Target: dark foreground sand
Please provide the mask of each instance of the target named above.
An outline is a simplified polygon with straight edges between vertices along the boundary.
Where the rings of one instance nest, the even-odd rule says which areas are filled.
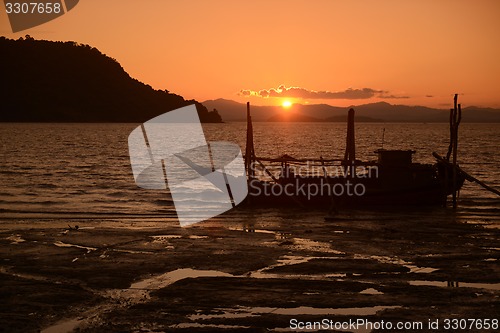
[[[333,221],[324,221],[321,214],[295,212],[272,216],[267,212],[243,212],[183,229],[172,222],[154,221],[147,226],[132,222],[81,219],[24,221],[17,219],[3,220],[0,235],[0,332],[154,332],[176,332],[247,331],[252,332],[289,331],[290,320],[317,321],[327,318],[339,322],[362,318],[372,321],[421,321],[427,325],[429,319],[500,318],[500,230],[491,226],[488,218],[477,217],[472,221],[452,212],[441,210],[424,214],[396,214],[342,213]],[[67,230],[67,223],[80,226],[80,230]]]

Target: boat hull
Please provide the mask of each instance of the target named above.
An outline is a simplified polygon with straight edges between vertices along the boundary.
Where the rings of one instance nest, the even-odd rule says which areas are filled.
[[[249,204],[261,206],[393,206],[418,205],[442,205],[446,202],[447,196],[461,188],[465,179],[462,174],[457,175],[455,186],[453,187],[452,172],[437,165],[424,167],[420,164],[415,164],[412,168],[400,169],[381,169],[380,175],[376,178],[336,177],[300,177],[282,178],[275,182],[252,179],[248,182],[249,193],[246,200]]]

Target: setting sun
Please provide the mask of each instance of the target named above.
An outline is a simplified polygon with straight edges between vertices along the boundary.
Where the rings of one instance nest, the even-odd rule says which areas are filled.
[[[288,100],[286,100],[282,102],[282,106],[285,108],[290,108],[292,106],[292,102]]]

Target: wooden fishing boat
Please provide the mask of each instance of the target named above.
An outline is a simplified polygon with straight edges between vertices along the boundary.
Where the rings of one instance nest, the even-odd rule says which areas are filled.
[[[245,157],[245,164],[248,180],[248,190],[247,203],[260,206],[319,206],[335,208],[339,206],[420,205],[444,205],[449,195],[455,195],[459,191],[468,175],[455,164],[447,159],[435,154],[437,160],[435,164],[416,163],[412,161],[414,150],[394,150],[380,149],[376,151],[377,161],[359,161],[355,157],[354,110],[349,110],[348,117],[346,147],[344,159],[328,160],[322,158],[316,159],[297,159],[287,155],[276,158],[257,157],[254,150],[253,139],[253,127],[248,103],[247,105],[247,143]]]

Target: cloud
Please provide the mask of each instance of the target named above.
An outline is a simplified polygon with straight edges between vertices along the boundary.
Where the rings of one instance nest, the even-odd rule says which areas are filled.
[[[287,87],[281,84],[278,88],[274,88],[258,90],[241,90],[237,95],[244,96],[253,96],[265,98],[274,97],[310,99],[368,99],[373,97],[386,98],[410,98],[407,96],[399,96],[391,95],[388,91],[372,89],[373,88],[364,88],[358,89],[350,88],[340,91],[317,91],[299,87]]]
[[[385,99],[407,99],[411,97],[409,96],[401,96],[391,95],[393,94],[387,95],[381,94],[377,96],[378,98]]]
[[[250,96],[252,95],[252,91],[248,90],[241,90],[238,95],[243,96]]]

